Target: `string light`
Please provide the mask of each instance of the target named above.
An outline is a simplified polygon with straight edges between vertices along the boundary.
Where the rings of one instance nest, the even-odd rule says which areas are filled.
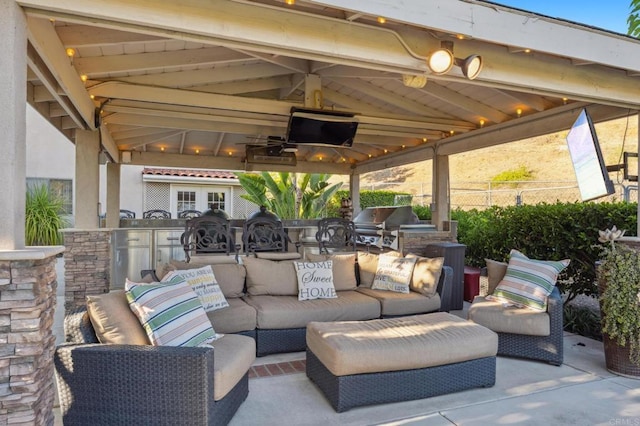
[[[385,24],[386,22],[386,18],[380,16],[378,17],[377,18],[377,22],[381,24]]]
[[[75,56],[76,52],[77,51],[73,48],[67,48],[66,51],[67,56],[71,58],[73,58]]]
[[[197,148],[195,151],[196,154],[199,154],[200,152],[199,148],[198,150]]]
[[[522,114],[522,110],[521,108],[517,108],[516,113],[518,118],[520,118]]]
[[[479,122],[481,128],[483,128],[485,124],[485,120],[483,119],[482,118]]]
[[[84,74],[80,76],[80,77],[82,81],[82,82],[86,82],[88,78],[88,76]]]
[[[161,152],[164,152],[165,151],[165,147],[163,146],[161,147],[160,148]]]

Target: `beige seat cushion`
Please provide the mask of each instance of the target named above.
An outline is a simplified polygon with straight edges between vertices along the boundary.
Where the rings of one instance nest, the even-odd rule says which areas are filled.
[[[218,401],[225,397],[248,371],[255,360],[256,347],[254,339],[250,337],[230,334],[227,334],[213,342],[214,350],[214,400]]]
[[[297,296],[247,296],[243,299],[250,305],[256,308],[257,314],[257,329],[281,329],[306,327],[307,323],[312,321],[366,320],[380,317],[380,303],[375,299],[364,295],[356,291],[340,291],[337,298],[329,299],[319,299],[299,301]]]
[[[437,311],[440,309],[441,301],[437,293],[430,297],[411,291],[407,294],[392,291],[378,290],[367,288],[358,288],[357,291],[374,298],[378,300],[381,306],[381,316],[392,316],[418,314]]]
[[[250,256],[243,259],[243,263],[246,269],[246,284],[248,294],[253,296],[258,295],[281,295],[298,296],[297,275],[293,264],[294,260],[278,261],[257,258]]]
[[[131,310],[127,301],[124,290],[118,290],[104,294],[87,296],[87,310],[98,340],[102,343],[138,345],[150,345],[149,340],[139,320]]]
[[[217,281],[226,299],[227,298],[236,298],[244,295],[244,289],[246,273],[245,267],[234,262],[232,263],[214,263],[210,264]],[[172,260],[169,264],[159,265],[156,270],[156,274],[160,280],[170,271],[174,269],[181,270],[196,269],[202,267],[202,264],[185,262]]]
[[[369,321],[323,323],[317,322],[310,323],[307,327],[306,341],[309,348],[326,367],[336,376],[426,368],[495,356],[498,348],[498,335],[486,328],[447,313],[429,314]]]
[[[239,298],[231,298],[227,300],[229,306],[215,311],[207,312],[207,315],[217,333],[235,333],[252,330],[256,329],[256,323],[257,314],[255,309]]]
[[[518,308],[514,306],[504,307],[502,302],[490,300],[486,300],[484,297],[476,296],[471,305],[468,312],[468,316],[469,320],[482,325],[496,332],[536,336],[546,336],[550,335],[550,319],[548,313],[526,308]]]
[[[318,262],[328,260],[332,260],[333,264],[333,274],[334,286],[336,291],[355,290],[357,286],[356,273],[355,275],[356,261],[356,253],[328,254],[319,254],[307,253],[306,258],[311,262]]]

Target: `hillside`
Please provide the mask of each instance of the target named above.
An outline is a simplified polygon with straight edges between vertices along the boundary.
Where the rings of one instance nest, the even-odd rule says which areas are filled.
[[[522,166],[529,170],[536,181],[552,181],[575,182],[575,176],[565,139],[567,131],[518,141],[512,143],[450,156],[451,183],[452,187],[470,182],[489,181],[499,173],[515,169]],[[620,119],[595,125],[606,164],[611,165],[622,162],[622,151],[637,152],[638,142],[638,117],[633,115],[627,119]],[[431,160],[410,165],[367,174],[362,177],[361,185],[365,189],[369,189],[380,182],[398,182],[389,189],[412,192],[421,183],[430,193],[431,177]],[[622,173],[619,178],[612,172],[611,177],[614,182],[622,181]]]

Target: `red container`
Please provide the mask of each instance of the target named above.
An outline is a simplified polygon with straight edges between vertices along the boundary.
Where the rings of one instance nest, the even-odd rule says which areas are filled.
[[[464,300],[468,302],[472,302],[475,296],[479,295],[480,285],[480,268],[465,266],[464,269]]]

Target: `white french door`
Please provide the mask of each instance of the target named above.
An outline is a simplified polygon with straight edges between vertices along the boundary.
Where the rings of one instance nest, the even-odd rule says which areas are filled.
[[[231,216],[232,214],[231,207],[230,188],[226,187],[208,186],[178,185],[171,185],[171,209],[172,217],[178,217],[179,212],[186,210],[197,210],[203,212],[211,208],[212,204],[216,208],[224,210]]]

